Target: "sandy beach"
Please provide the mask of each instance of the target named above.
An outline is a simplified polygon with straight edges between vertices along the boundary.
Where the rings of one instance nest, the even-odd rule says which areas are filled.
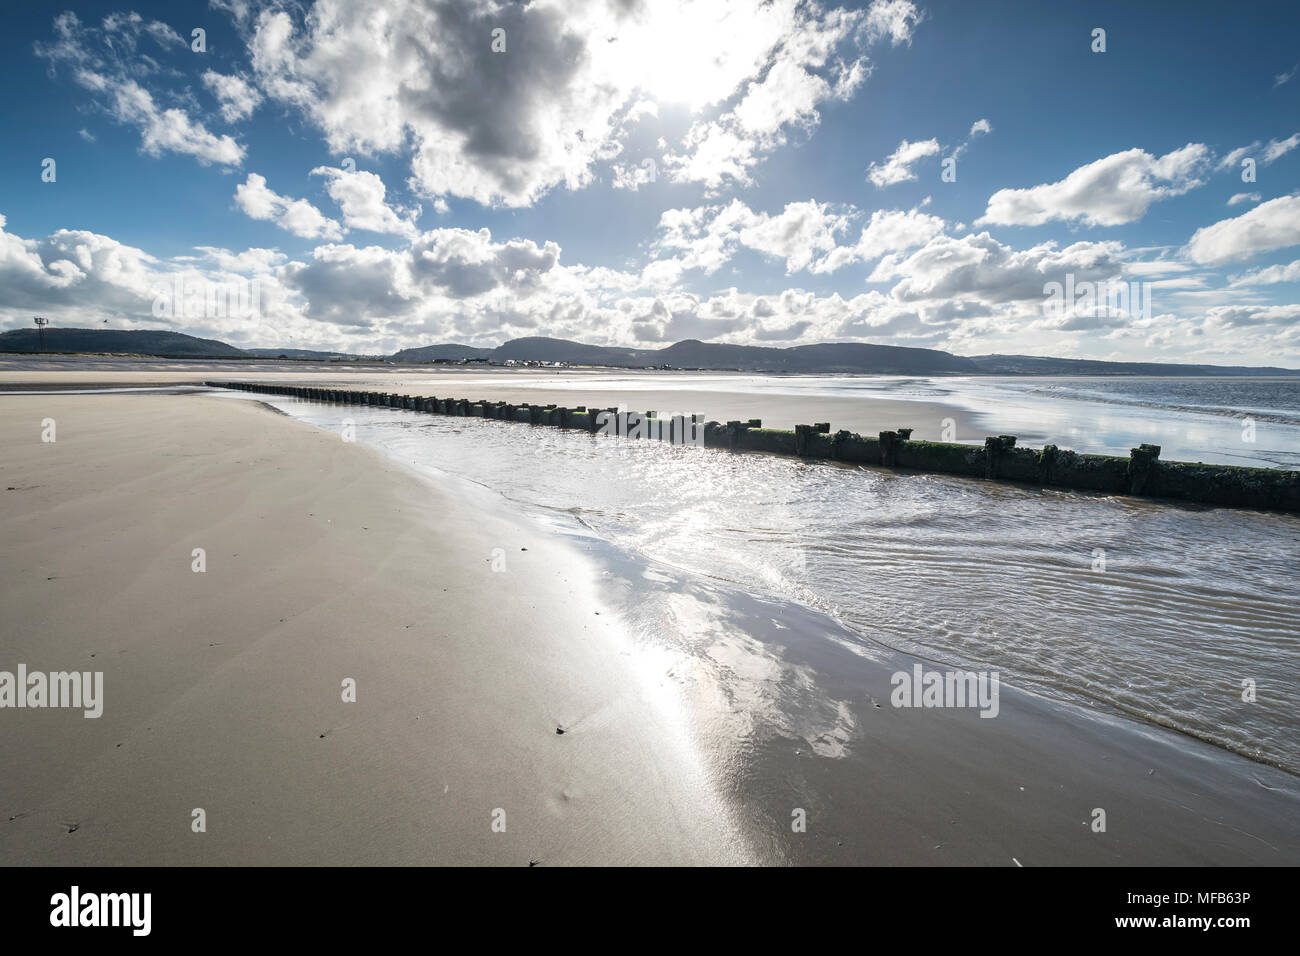
[[[0,864],[529,864],[746,862],[749,856],[678,724],[632,667],[633,652],[593,595],[593,569],[571,550],[501,516],[473,511],[387,463],[375,452],[251,404],[189,396],[8,396],[0,405],[4,635],[0,668],[103,671],[105,706],[98,720],[73,710],[6,710],[0,714]],[[56,442],[40,441],[45,418],[57,422]],[[195,808],[206,811],[206,833],[191,832]],[[206,571],[192,571],[194,547],[206,549]],[[341,683],[356,681],[356,703],[342,702]],[[502,548],[506,572],[491,570],[495,548]]]
[[[636,411],[656,410],[662,415],[698,413],[717,421],[760,419],[769,427],[791,429],[794,425],[828,421],[834,431],[842,428],[867,434],[900,427],[912,427],[917,438],[939,440],[945,419],[950,419],[961,440],[981,439],[989,429],[969,409],[941,402],[909,401],[877,395],[870,401],[791,393],[778,397],[753,393],[748,385],[751,375],[718,373],[678,373],[686,383],[698,378],[701,387],[662,388],[663,373],[617,369],[584,369],[476,368],[472,366],[370,365],[261,361],[255,363],[89,356],[0,356],[0,389],[164,387],[201,384],[206,380],[256,381],[344,388],[394,390],[470,399],[568,405],[623,406]],[[554,388],[538,383],[553,379]]]
[[[1300,861],[1296,777],[1172,732],[1071,708],[1004,686],[997,721],[967,710],[891,708],[891,674],[927,662],[887,649],[848,651],[828,617],[758,599],[719,598],[706,581],[689,585],[716,616],[708,662],[683,679],[636,640],[631,595],[645,570],[604,561],[517,514],[412,471],[376,449],[282,415],[260,402],[198,394],[0,395],[4,635],[0,669],[103,671],[104,716],[87,720],[76,710],[4,710],[0,778],[0,864],[664,864],[827,863],[1002,865],[1294,864]],[[821,690],[809,713],[773,698],[779,683],[736,674],[762,660]],[[776,705],[784,724],[818,726],[812,749],[795,733],[775,738],[748,733],[757,717]],[[45,418],[56,423],[57,442],[40,441]],[[191,831],[194,809],[206,811],[206,833]],[[1108,831],[1091,829],[1097,807],[1109,814]],[[343,702],[341,683],[356,680],[356,702]],[[206,571],[194,572],[193,548],[204,548]]]

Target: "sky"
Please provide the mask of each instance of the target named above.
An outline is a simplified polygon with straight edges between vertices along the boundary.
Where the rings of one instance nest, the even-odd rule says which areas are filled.
[[[177,330],[246,347],[317,348],[371,354],[448,341],[483,346],[534,334],[649,349],[685,339],[773,346],[849,341],[991,353],[1300,367],[1300,3],[881,1],[858,4],[737,0],[567,0],[502,3],[445,0],[215,1],[204,3],[9,4],[0,15],[0,328],[30,328],[37,314],[62,327]]]

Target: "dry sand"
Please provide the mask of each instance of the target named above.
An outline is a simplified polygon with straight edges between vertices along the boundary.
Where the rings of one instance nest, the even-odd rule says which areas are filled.
[[[195,385],[207,380],[268,382],[391,391],[405,394],[575,406],[624,407],[636,411],[657,410],[661,415],[698,413],[717,421],[761,419],[767,427],[790,429],[797,423],[829,422],[832,428],[870,434],[899,427],[912,427],[916,439],[939,440],[945,419],[952,418],[958,440],[977,440],[996,431],[993,424],[968,410],[952,404],[888,398],[877,393],[867,397],[784,394],[753,390],[750,374],[660,372],[617,369],[557,369],[345,364],[257,361],[190,361],[136,358],[4,356],[0,354],[0,390],[38,387],[106,388]],[[695,377],[702,382],[699,390],[682,387]],[[666,375],[674,382],[671,389],[662,388]],[[555,387],[545,387],[546,380],[554,380]],[[592,387],[610,381],[609,388]]]
[[[104,716],[87,720],[79,710],[0,709],[0,864],[504,864],[745,862],[745,845],[704,774],[678,718],[637,672],[634,649],[594,597],[594,570],[566,545],[498,516],[468,509],[367,449],[248,403],[186,395],[20,396],[0,398],[0,518],[2,605],[0,669],[103,671]],[[44,418],[56,420],[56,443],[40,441]],[[206,549],[206,572],[192,571],[192,548]],[[357,702],[342,702],[343,679],[356,679]],[[193,809],[206,811],[206,833],[191,830]],[[507,571],[493,573],[490,553],[502,547]],[[505,810],[505,833],[492,831],[497,809]]]
[[[0,669],[104,671],[105,715],[92,721],[71,710],[0,710],[0,863],[257,864],[617,863],[1268,864],[1300,863],[1300,788],[1295,777],[1171,732],[1077,710],[1004,687],[997,721],[966,711],[890,708],[890,674],[917,661],[880,648],[864,655],[833,639],[836,624],[806,609],[744,598],[716,609],[726,625],[820,686],[846,728],[840,757],[815,756],[794,740],[736,738],[751,715],[727,693],[682,702],[595,593],[601,570],[559,537],[470,501],[449,483],[429,484],[377,452],[275,414],[260,403],[192,395],[0,395],[0,541]],[[40,442],[41,419],[56,419],[57,443]],[[341,702],[340,681],[357,680],[357,703]],[[207,572],[191,571],[193,547],[207,549]],[[207,811],[207,833],[191,833],[191,811]],[[807,810],[808,832],[791,831],[792,809]],[[1090,828],[1097,807],[1109,814],[1107,833]],[[506,833],[491,831],[494,809],[506,810]],[[492,549],[500,547],[509,570],[491,571]]]

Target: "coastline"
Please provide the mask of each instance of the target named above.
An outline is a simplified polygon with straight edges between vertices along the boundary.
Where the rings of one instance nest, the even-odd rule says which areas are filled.
[[[84,517],[68,502],[55,506],[63,536],[6,511],[5,533],[28,528],[27,553],[41,557],[13,606],[33,627],[16,645],[34,667],[40,649],[65,655],[46,666],[69,667],[94,644],[134,654],[126,740],[102,733],[115,709],[111,671],[105,719],[26,712],[27,730],[57,719],[58,733],[0,743],[0,763],[40,768],[0,805],[21,815],[1,830],[0,859],[7,862],[520,863],[513,842],[489,831],[489,805],[523,805],[551,844],[527,855],[544,863],[792,863],[988,865],[1295,864],[1300,855],[1294,820],[1300,800],[1297,778],[1179,734],[1063,705],[1004,685],[998,720],[981,720],[975,711],[891,708],[889,675],[926,661],[882,647],[851,647],[836,622],[815,611],[680,577],[591,541],[589,559],[501,503],[407,471],[395,458],[268,412],[253,400],[133,395],[109,397],[13,396],[0,407],[7,446],[20,450],[12,404],[37,401],[57,418],[94,429],[98,465],[68,482],[131,472],[129,491],[112,500],[84,486]],[[107,593],[88,589],[80,608],[58,611],[55,647],[41,637],[50,620],[40,569],[65,568],[80,589],[109,560],[66,527],[81,519],[103,540],[151,557],[138,589],[177,588],[165,599],[148,598],[157,618],[148,634],[131,635],[133,615]],[[635,639],[647,576],[712,608],[714,641],[670,660]],[[275,572],[245,569],[235,607],[224,584],[199,600],[190,568],[187,535],[171,526],[200,505],[210,528],[247,561],[249,535]],[[224,843],[188,832],[188,804],[196,781],[240,822]],[[338,700],[337,675],[360,658],[359,688],[391,684],[402,689],[364,719],[354,721]],[[444,549],[438,576],[458,603],[459,614],[420,592],[428,580],[409,565],[430,560],[429,535]],[[148,477],[125,448],[147,430],[151,457],[181,459]],[[490,562],[482,537],[507,540],[507,575],[473,570]],[[419,613],[460,621],[472,635],[406,625]],[[293,601],[312,605],[265,632],[270,610]],[[555,763],[556,747],[587,745],[582,764]],[[90,643],[76,628],[108,611],[104,633]],[[11,485],[46,479],[31,455]],[[456,702],[421,710],[430,682]],[[1111,815],[1108,833],[1091,832],[1088,815],[1099,806]],[[437,804],[449,776],[455,784],[452,816]],[[305,512],[266,528],[267,518],[295,505]],[[807,832],[790,829],[794,810],[806,813]],[[143,482],[152,482],[153,506],[139,504]],[[155,557],[169,539],[176,567]],[[290,699],[272,693],[285,680],[298,689]],[[344,516],[368,530],[342,535]],[[179,675],[183,694],[159,685]]]
[[[651,609],[665,604],[681,630],[665,642],[645,639],[661,656],[659,683],[679,698],[690,714],[698,748],[712,760],[720,787],[744,820],[752,841],[769,860],[794,865],[1135,866],[1297,865],[1300,857],[1300,777],[1183,732],[1002,684],[998,719],[983,720],[974,709],[895,709],[890,702],[894,674],[946,669],[939,662],[877,643],[823,613],[783,598],[754,596],[727,582],[704,578],[624,550],[578,526],[558,524],[552,514],[547,523],[582,542],[604,570],[603,596],[634,633],[649,634],[664,623]],[[447,477],[442,481],[486,504],[498,493]],[[1109,815],[1107,832],[1093,833],[1091,813],[1099,807]],[[806,813],[806,833],[790,829],[795,809]]]
[[[24,769],[0,778],[0,862],[7,864],[420,864],[745,863],[751,858],[671,713],[652,697],[611,614],[599,616],[589,567],[570,549],[505,516],[477,512],[384,460],[380,454],[257,406],[188,396],[13,396],[0,403],[0,434],[5,444],[4,554],[6,663],[47,670],[104,670],[104,716],[89,721],[78,711],[4,710],[0,765]],[[57,443],[40,442],[40,421],[49,416],[58,423]],[[490,571],[494,547],[508,551],[509,575]],[[356,703],[341,701],[341,680],[356,680]],[[206,833],[191,832],[193,809],[206,810]],[[192,571],[192,548],[206,550],[206,571]],[[493,832],[497,809],[505,810],[505,832]]]
[[[163,359],[109,362],[86,359],[42,363],[33,356],[0,357],[0,393],[39,389],[203,388],[206,379],[229,378],[266,384],[437,391],[452,387],[469,397],[516,402],[552,402],[560,405],[594,403],[601,406],[632,402],[637,409],[657,408],[662,413],[700,413],[720,421],[764,417],[769,426],[788,428],[800,422],[831,420],[835,428],[850,427],[874,431],[913,426],[918,437],[940,438],[945,419],[952,419],[957,434],[972,441],[990,432],[980,414],[954,403],[894,399],[876,393],[869,401],[784,394],[774,403],[774,396],[708,388],[664,390],[653,387],[658,372],[602,368],[549,370],[528,368],[483,370],[474,368],[415,366],[375,366],[357,370],[344,366],[206,361],[176,362]],[[645,379],[645,387],[624,393],[617,387],[584,388],[588,384],[608,379]],[[553,388],[480,379],[533,378],[553,372],[557,382]],[[746,373],[676,373],[705,380],[734,379],[738,389],[753,375]]]

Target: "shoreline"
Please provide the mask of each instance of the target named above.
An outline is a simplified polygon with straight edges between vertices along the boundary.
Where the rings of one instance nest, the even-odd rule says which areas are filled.
[[[936,442],[912,438],[913,429],[881,430],[876,437],[840,430],[832,434],[830,424],[796,424],[792,431],[763,426],[761,419],[704,422],[703,415],[580,406],[574,408],[471,399],[421,396],[382,392],[220,380],[203,383],[212,388],[288,397],[342,407],[371,406],[453,417],[486,419],[589,433],[726,449],[732,452],[753,452],[870,466],[900,472],[976,478],[1035,487],[1280,512],[1300,512],[1300,471],[1160,460],[1161,446],[1144,443],[1129,450],[1128,456],[1081,454],[1048,443],[1040,449],[1017,447],[1017,435],[987,436],[982,448],[952,441]]]
[[[657,669],[645,694],[671,712],[686,704],[685,735],[704,761],[697,778],[726,799],[705,829],[713,847],[691,857],[694,862],[990,865],[1079,864],[1294,864],[1300,857],[1294,824],[1300,793],[1295,776],[1176,732],[1096,713],[1004,686],[1000,718],[987,721],[970,711],[895,709],[889,705],[889,674],[922,660],[880,645],[851,647],[835,636],[836,622],[809,609],[679,577],[666,587],[690,593],[712,609],[723,638],[702,655],[669,661],[652,653],[641,658]],[[504,522],[518,536],[528,524],[504,509],[487,508],[451,486],[411,471],[381,449],[371,448],[350,475],[383,473],[382,483],[418,481],[404,507],[427,511],[426,494],[459,515]],[[620,631],[637,633],[638,584],[647,574],[645,565],[594,538],[595,566],[569,572],[588,581],[603,580],[596,602],[617,612]],[[770,680],[735,681],[748,659],[794,675],[817,692],[771,705]],[[140,404],[184,403],[181,421],[209,405],[243,405],[260,417],[256,401],[216,402],[212,396],[135,396]],[[464,705],[470,714],[491,673],[473,657],[484,652],[482,640],[473,642],[468,665],[478,683]],[[304,634],[276,658],[286,670],[320,651]],[[410,740],[386,742],[375,764],[391,778],[391,760],[411,747]],[[8,859],[13,845],[40,855],[56,835],[29,842],[0,841],[0,858]],[[1111,809],[1111,832],[1091,833],[1086,815],[1098,806]],[[508,603],[490,574],[476,586],[491,589],[489,606]],[[796,808],[807,812],[807,833],[793,833],[789,814]],[[553,594],[537,593],[544,619],[558,612]],[[552,862],[634,862],[600,854],[593,858],[551,858]],[[560,682],[582,661],[550,661]],[[633,749],[652,743],[644,728],[628,728]],[[691,798],[673,809],[672,819],[701,813]],[[418,662],[420,649],[399,643],[406,668]],[[319,442],[337,443],[337,437],[296,421]],[[543,529],[527,547],[540,552],[553,534]],[[562,740],[586,733],[580,716]],[[254,432],[266,431],[265,417],[246,420]],[[387,820],[403,811],[386,805],[376,816]],[[554,741],[539,738],[520,754],[532,752]],[[746,851],[737,855],[732,844],[742,832]],[[409,738],[412,724],[387,727]],[[280,848],[295,863],[302,849]],[[54,401],[92,403],[90,397],[68,397]],[[672,824],[656,838],[671,841]],[[363,589],[353,600],[374,601]],[[186,855],[155,860],[180,863]],[[50,806],[42,814],[68,814]]]
[[[200,396],[16,397],[0,404],[0,429],[6,445],[3,533],[7,661],[43,670],[102,669],[105,674],[105,714],[95,721],[67,711],[1,710],[0,764],[25,770],[0,779],[0,861],[6,864],[542,864],[751,862],[750,854],[673,716],[644,684],[612,615],[599,616],[590,567],[568,548],[505,516],[471,510],[377,453],[258,406],[217,402]],[[492,548],[507,551],[511,574],[491,572]],[[43,417],[58,421],[57,443],[38,441]],[[190,551],[204,544],[207,570],[195,574]],[[356,680],[356,703],[342,701],[341,680]],[[190,831],[195,808],[206,810],[207,832]]]
[[[623,551],[580,524],[569,532],[589,542],[609,577],[605,597],[638,633],[653,625],[642,611],[657,598],[698,591],[722,638],[704,653],[668,659],[662,684],[676,689],[692,714],[700,748],[713,759],[724,789],[770,857],[794,865],[1013,865],[995,834],[1022,833],[1017,858],[1022,865],[1293,865],[1300,861],[1300,830],[1286,822],[1300,813],[1300,776],[1190,734],[1116,713],[1091,709],[1003,684],[1003,718],[987,722],[968,710],[895,710],[888,705],[891,674],[935,662],[876,642],[814,609],[777,597],[759,597],[715,581],[701,584],[665,565]],[[1068,821],[1060,792],[1082,804],[1092,800],[1137,811],[1142,829],[1078,838],[1087,813]],[[781,693],[776,668],[819,692],[784,698],[787,709],[765,713],[754,705]],[[788,814],[793,807],[809,810],[808,833],[793,835]],[[1015,809],[1004,801],[1018,772],[1029,793]],[[1237,833],[1207,852],[1205,830],[1225,827]],[[460,490],[488,502],[500,494],[469,482]],[[974,833],[950,834],[973,817],[979,820]],[[946,836],[941,846],[928,846],[917,834]],[[745,681],[755,668],[768,671],[764,679]],[[967,790],[972,779],[987,783],[981,793]],[[658,591],[645,591],[645,580],[661,582]],[[747,656],[737,645],[763,646]],[[980,766],[978,754],[988,754],[992,766]],[[737,699],[749,702],[744,714],[736,711]],[[960,807],[980,803],[978,813]],[[945,822],[940,806],[955,816]]]
[[[640,633],[652,625],[643,608],[668,595],[692,594],[714,617],[712,631],[721,638],[708,648],[666,659],[664,685],[676,688],[693,712],[699,747],[713,757],[725,790],[767,852],[784,863],[798,865],[1016,865],[1105,865],[1295,865],[1300,862],[1300,829],[1287,821],[1300,819],[1300,775],[1182,731],[1104,709],[1090,708],[1003,683],[999,719],[985,721],[971,710],[892,708],[890,676],[916,668],[947,670],[944,664],[882,644],[821,612],[779,596],[754,596],[727,582],[699,582],[669,566],[622,550],[579,524],[564,533],[587,540],[609,577],[605,598]],[[1121,833],[1092,834],[1087,813],[1099,805],[1127,813]],[[789,812],[797,806],[809,810],[807,834],[791,834]],[[495,499],[500,493],[467,483],[464,492]],[[1206,849],[1207,832],[1233,831]],[[778,687],[797,683],[809,692],[789,694]],[[783,708],[763,706],[781,694]],[[735,701],[747,701],[747,711],[738,714]]]

